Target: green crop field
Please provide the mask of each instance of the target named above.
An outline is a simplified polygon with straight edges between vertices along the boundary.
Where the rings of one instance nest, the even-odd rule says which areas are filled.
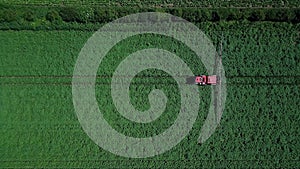
[[[5,30],[0,31],[0,150],[0,168],[186,168],[227,168],[298,168],[300,164],[300,110],[300,30],[299,23],[294,24],[282,22],[222,22],[215,23],[207,22],[195,23],[212,41],[218,47],[222,43],[222,57],[227,83],[227,96],[225,109],[220,124],[215,132],[207,141],[200,145],[197,142],[200,130],[208,113],[210,99],[211,88],[198,86],[200,100],[198,117],[190,133],[177,145],[167,152],[154,157],[137,159],[121,157],[104,150],[93,142],[82,129],[75,112],[72,97],[72,78],[75,64],[81,49],[94,32],[86,30],[29,30],[23,29],[19,31]],[[144,34],[130,37],[122,41],[113,47],[99,66],[97,74],[96,96],[100,109],[108,123],[119,132],[132,137],[147,137],[161,133],[173,124],[180,109],[180,92],[175,80],[165,72],[154,69],[149,69],[141,72],[134,78],[130,87],[130,97],[132,105],[137,109],[143,111],[149,109],[148,95],[154,89],[161,89],[169,99],[164,112],[158,119],[150,123],[141,124],[129,121],[118,113],[111,97],[110,85],[113,74],[119,63],[132,53],[142,49],[153,48],[165,49],[179,56],[187,64],[194,74],[207,74],[204,65],[186,45],[171,38],[160,35]],[[44,1],[15,1],[9,2],[19,4],[43,3]],[[298,5],[294,0],[290,4]],[[53,1],[54,4],[62,1]]]

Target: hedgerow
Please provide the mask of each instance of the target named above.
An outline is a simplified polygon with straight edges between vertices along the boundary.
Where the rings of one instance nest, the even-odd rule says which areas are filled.
[[[104,23],[109,22],[117,18],[131,14],[141,12],[166,12],[183,18],[191,22],[208,22],[231,21],[247,21],[251,22],[258,21],[268,21],[279,22],[300,23],[300,8],[287,9],[289,8],[279,9],[274,8],[266,9],[249,8],[245,9],[241,8],[187,8],[142,8],[136,7],[134,8],[118,7],[113,8],[77,6],[54,6],[50,7],[44,6],[9,6],[1,4],[0,7],[0,29],[15,29],[16,21],[18,24],[20,29],[36,29],[37,26],[30,28],[30,25],[38,25],[40,20],[45,20],[48,29],[56,29],[57,24],[67,25],[69,24],[72,29],[72,23],[82,24],[95,23]],[[42,27],[44,26],[40,25],[38,26]]]
[[[46,16],[46,20],[51,21],[49,22],[61,21],[62,19],[59,13],[60,12],[58,12],[54,10],[51,10],[47,12]]]
[[[145,1],[137,0],[115,0],[111,1],[87,0],[82,1],[72,0],[26,0],[2,0],[3,3],[14,5],[39,5],[52,6],[71,5],[90,6],[113,7],[144,7],[193,7],[197,8],[210,7],[221,7],[225,8],[236,7],[247,8],[263,7],[269,7],[267,8],[273,7],[290,8],[299,7],[299,0],[286,0],[282,1],[276,0],[270,1],[272,0],[263,0],[241,1],[227,1],[205,0],[176,0],[172,1],[160,0],[149,0]]]

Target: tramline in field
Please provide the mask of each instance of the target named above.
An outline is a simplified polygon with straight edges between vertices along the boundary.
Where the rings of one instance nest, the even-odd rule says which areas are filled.
[[[221,61],[222,63],[222,40],[220,44],[220,49],[219,54],[216,55],[215,62],[214,71],[214,75],[201,75],[189,77],[186,79],[186,83],[189,84],[194,84],[202,86],[209,85],[216,85],[220,83],[220,77],[217,75],[216,74],[217,71],[216,70],[220,67],[218,67]]]

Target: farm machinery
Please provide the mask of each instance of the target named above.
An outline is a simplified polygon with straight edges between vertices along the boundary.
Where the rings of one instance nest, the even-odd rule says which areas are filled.
[[[219,79],[217,75],[201,75],[197,76],[192,76],[187,78],[186,80],[187,82],[185,83],[190,84],[194,84],[202,86],[209,85],[217,85],[219,81]]]
[[[216,52],[215,56],[211,62],[212,63],[214,62],[212,69],[212,70],[208,71],[210,75],[199,75],[186,77],[186,84],[204,86],[211,86],[212,92],[211,98],[211,102],[210,106],[208,110],[209,112],[201,130],[200,136],[199,136],[198,140],[198,144],[202,144],[205,140],[207,140],[216,129],[220,122],[225,105],[226,93],[226,82],[225,73],[222,64],[222,42],[221,40],[219,48],[219,52]]]

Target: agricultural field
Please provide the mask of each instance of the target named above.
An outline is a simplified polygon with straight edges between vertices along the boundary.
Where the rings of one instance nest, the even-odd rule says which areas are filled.
[[[300,166],[300,114],[299,110],[300,80],[300,30],[299,23],[273,22],[238,22],[222,21],[217,23],[207,22],[195,23],[212,41],[217,48],[222,43],[222,58],[225,71],[227,86],[227,96],[225,108],[220,124],[215,132],[207,141],[200,145],[197,143],[200,130],[208,113],[211,88],[199,86],[200,98],[198,117],[190,133],[180,143],[170,150],[157,156],[146,158],[129,158],[118,156],[104,150],[93,142],[84,131],[77,118],[74,108],[72,97],[72,79],[75,63],[82,48],[88,39],[93,35],[94,31],[86,29],[52,30],[0,30],[0,135],[0,168],[159,168],[201,168],[224,167],[245,168],[296,168]],[[161,133],[173,124],[180,109],[180,92],[175,80],[163,70],[149,69],[141,72],[134,77],[129,89],[131,102],[136,109],[143,111],[150,108],[148,96],[152,90],[159,89],[165,93],[168,99],[165,111],[158,119],[150,123],[137,123],[130,121],[119,114],[112,100],[110,86],[113,74],[119,63],[132,53],[143,49],[154,48],[159,48],[167,50],[179,56],[189,67],[195,75],[207,73],[203,64],[191,50],[184,44],[167,36],[148,34],[129,37],[113,47],[99,66],[97,74],[95,93],[99,108],[110,125],[119,132],[132,137],[148,137]],[[16,1],[9,1],[16,4],[38,4],[46,1]],[[196,5],[201,5],[207,1],[191,2]],[[289,1],[289,4],[298,5],[296,1]],[[179,5],[188,1],[178,1]],[[87,4],[93,1],[80,1]],[[256,1],[254,6],[258,6],[260,2]],[[60,3],[63,1],[53,1],[53,3]]]

